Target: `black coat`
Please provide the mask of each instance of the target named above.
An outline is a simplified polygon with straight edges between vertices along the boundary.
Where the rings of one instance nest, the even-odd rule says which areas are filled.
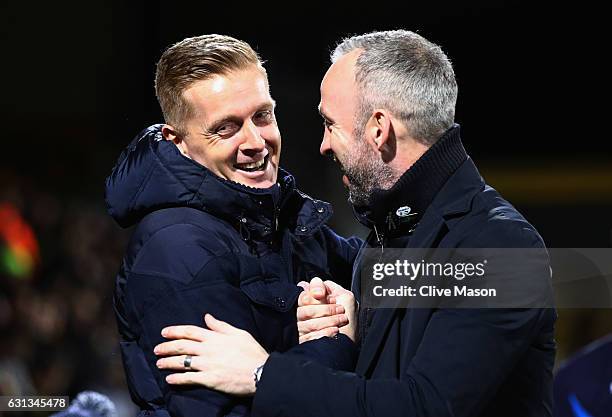
[[[114,301],[120,336],[121,349],[128,384],[133,400],[140,406],[143,415],[204,416],[249,415],[250,399],[233,397],[199,387],[171,387],[164,381],[168,371],[160,372],[155,365],[154,346],[164,341],[160,333],[164,326],[184,324],[203,325],[203,315],[207,313],[249,332],[269,351],[284,351],[297,344],[295,305],[300,289],[295,283],[317,276],[349,283],[353,261],[361,243],[358,239],[344,240],[325,225],[331,214],[331,205],[311,198],[297,190],[292,176],[280,169],[278,185],[268,189],[254,189],[219,178],[197,163],[181,155],[173,143],[162,140],[158,124],[142,131],[122,155],[107,182],[107,205],[110,214],[124,227],[137,223],[117,278]],[[323,358],[318,359],[343,367],[352,367],[351,363],[343,364],[335,357]],[[330,344],[346,344],[348,339],[327,339]]]
[[[253,403],[253,416],[280,417],[392,417],[427,416],[440,417],[495,416],[522,417],[551,415],[552,393],[552,373],[555,351],[553,327],[556,316],[554,309],[462,309],[423,308],[419,309],[381,309],[375,311],[360,352],[355,373],[337,371],[312,361],[274,352],[266,363]],[[485,184],[470,158],[464,157],[428,206],[413,234],[406,233],[387,240],[387,247],[430,248],[544,248],[544,243],[536,230],[506,201],[493,189]],[[352,278],[357,291],[359,276]],[[459,141],[457,156],[464,152]],[[370,246],[376,246],[375,239],[369,237]]]

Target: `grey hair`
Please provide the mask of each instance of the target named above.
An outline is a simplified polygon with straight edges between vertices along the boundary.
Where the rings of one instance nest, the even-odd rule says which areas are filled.
[[[413,32],[404,30],[393,31],[374,32],[344,39],[331,54],[332,63],[351,51],[358,49],[363,50],[356,62],[355,78],[359,89],[359,107],[356,116],[356,131],[363,133],[367,121],[375,108],[385,108],[402,121],[413,138],[431,146],[454,122],[457,88],[454,72],[450,61],[439,46]]]

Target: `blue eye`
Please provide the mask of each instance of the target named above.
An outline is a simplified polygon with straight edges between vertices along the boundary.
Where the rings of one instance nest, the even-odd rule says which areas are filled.
[[[227,136],[236,133],[239,128],[236,124],[232,123],[227,123],[220,126],[220,127],[215,130],[215,133],[222,136]]]
[[[265,110],[267,111],[263,111],[256,113],[254,119],[256,123],[268,123],[272,121],[273,117],[273,112],[269,110]]]

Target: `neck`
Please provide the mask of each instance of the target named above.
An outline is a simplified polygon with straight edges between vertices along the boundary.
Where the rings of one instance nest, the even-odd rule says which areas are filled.
[[[383,184],[380,184],[380,188],[384,190],[390,189],[400,178],[408,170],[427,152],[430,146],[409,137],[397,140],[397,151],[392,160],[388,163],[394,173],[391,178]]]
[[[412,218],[418,221],[428,207],[439,190],[446,181],[467,157],[459,136],[459,125],[454,125],[434,144],[430,147],[422,145],[414,147],[417,153],[410,158],[398,159],[396,171],[400,174],[388,189],[377,189],[372,192],[369,204],[364,207],[354,207],[360,221],[369,226],[386,223],[389,217],[393,215],[401,207],[405,208],[404,212],[408,211],[417,214]]]

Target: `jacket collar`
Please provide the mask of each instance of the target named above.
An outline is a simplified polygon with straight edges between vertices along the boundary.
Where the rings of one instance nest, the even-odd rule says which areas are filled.
[[[332,213],[331,206],[327,203],[310,198],[296,189],[294,177],[279,167],[277,184],[267,189],[253,188],[218,177],[202,165],[182,155],[174,144],[161,137],[161,125],[153,125],[139,134],[123,153],[106,182],[106,199],[109,213],[124,227],[134,224],[147,214],[158,209],[170,207],[189,207],[208,212],[233,224],[245,239],[263,240],[277,230],[281,219],[294,226],[296,235],[306,235],[312,233],[328,220]]]
[[[408,248],[430,248],[438,246],[439,239],[452,228],[454,223],[460,222],[472,208],[472,202],[479,191],[483,190],[485,184],[472,160],[468,157],[452,175],[436,195],[433,200],[420,219],[420,224],[408,241],[404,242]],[[376,332],[370,331],[364,341],[356,366],[356,370],[359,374],[369,376],[375,364],[375,360],[384,344],[384,338],[397,313],[403,309],[385,308],[377,311],[370,328],[377,328]],[[359,276],[353,275],[353,281],[358,283],[357,291],[361,292]],[[360,270],[359,268],[354,268],[354,274]]]
[[[468,157],[460,138],[460,127],[456,123],[406,171],[390,189],[386,190],[378,189],[374,190],[369,205],[364,207],[354,207],[354,212],[358,220],[367,227],[376,229],[389,236],[396,234],[403,234],[414,229],[438,193],[451,176]]]

